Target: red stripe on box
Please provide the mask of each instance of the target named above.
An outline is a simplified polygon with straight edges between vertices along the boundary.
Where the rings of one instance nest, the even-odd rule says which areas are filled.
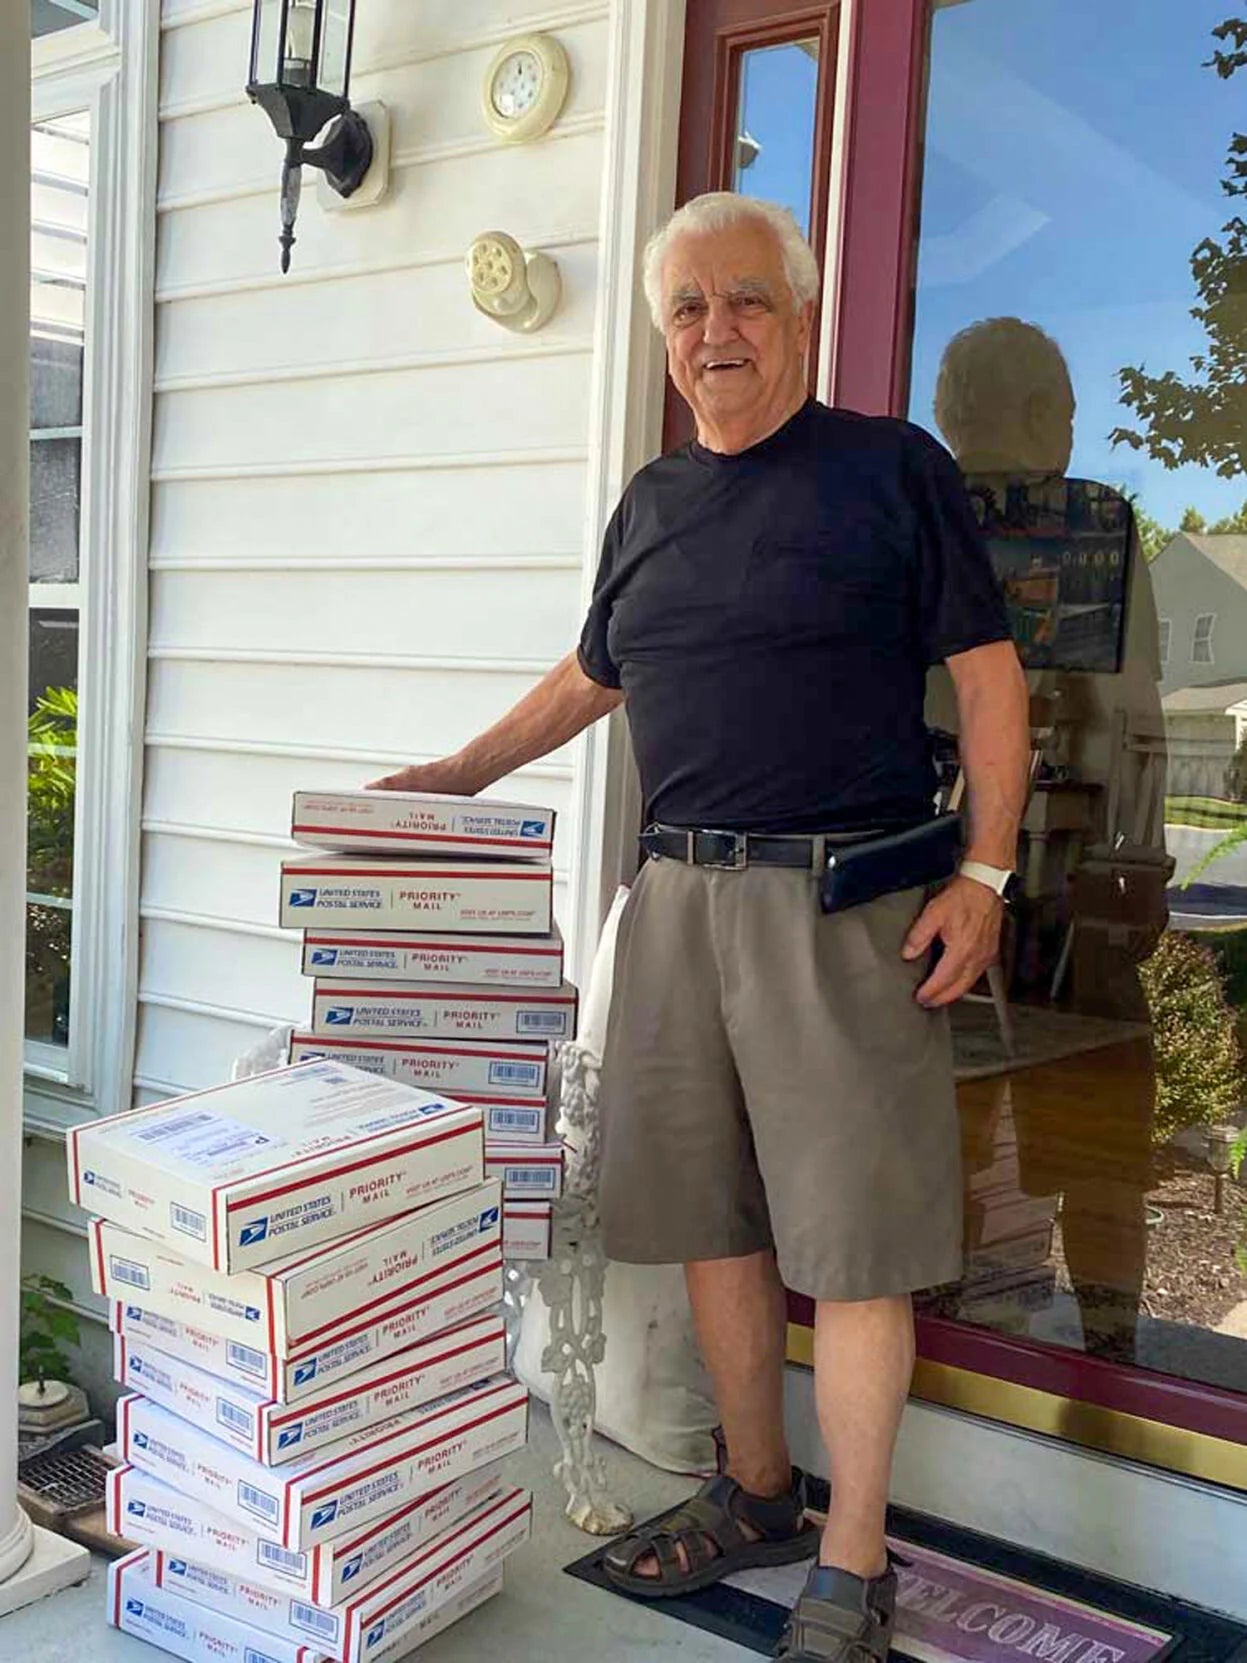
[[[503,1042],[489,1050],[478,1050],[450,1042],[417,1044],[383,1040],[370,1037],[352,1038],[322,1035],[306,1035],[301,1037],[303,1043],[314,1044],[318,1050],[323,1046],[354,1049],[382,1049],[439,1056],[464,1057],[513,1061],[534,1061],[534,1051],[547,1052],[547,1041],[521,1042],[517,1041]]]
[[[365,938],[331,935],[318,935],[309,931],[304,931],[304,945],[332,947],[352,946],[367,947],[407,947],[412,945],[413,938],[418,938],[415,950],[473,953],[501,953],[518,956],[561,957],[563,948],[555,946],[546,947],[513,945],[508,941],[491,944],[474,942],[466,938],[458,938],[453,941],[428,940],[419,932],[397,931]]]
[[[319,1258],[332,1253],[336,1253],[366,1237],[394,1227],[402,1222],[401,1216],[392,1216],[364,1226],[346,1235],[337,1237],[319,1244],[299,1257],[270,1262],[267,1274],[274,1279],[281,1280]]]
[[[437,1535],[407,1561],[362,1592],[355,1603],[362,1609],[429,1559],[441,1553],[453,1543],[474,1530],[503,1508],[514,1503],[516,1498],[513,1494],[499,1496],[494,1502],[481,1504],[489,1508],[479,1516],[460,1521],[448,1530]],[[376,1611],[369,1618],[370,1622],[383,1615],[384,1611]],[[458,1556],[449,1563],[456,1563]]]
[[[337,1325],[350,1318],[342,1317],[300,1337],[301,1350],[289,1357],[292,1363],[308,1349],[320,1349],[323,1345],[351,1337],[363,1329],[454,1289],[467,1283],[487,1270],[494,1268],[491,1263],[476,1267],[465,1276],[435,1288],[382,1316],[375,1316],[351,1328],[338,1331]],[[435,1272],[427,1272],[410,1282],[355,1308],[351,1315],[361,1315],[400,1297],[414,1287],[484,1254],[494,1255],[501,1263],[501,1245],[498,1241],[489,1243],[458,1260],[439,1267]]]
[[[321,1170],[264,1192],[226,1200],[227,1214],[243,1207],[256,1206],[307,1187],[316,1187],[331,1179],[338,1178],[388,1160],[480,1131],[480,1122],[474,1122],[398,1147],[377,1151],[356,1161],[328,1170]],[[358,1144],[367,1140],[353,1140]],[[254,1176],[265,1177],[266,1172]]]
[[[530,1503],[526,1501],[506,1518],[500,1520],[488,1531],[464,1546],[462,1550],[444,1564],[417,1583],[405,1589],[384,1607],[371,1612],[368,1621],[373,1622],[387,1614],[394,1606],[438,1576],[451,1569],[471,1553],[496,1536],[515,1520],[524,1516],[530,1511]]]
[[[437,1000],[461,1005],[476,1003],[546,1004],[570,1007],[574,1002],[574,997],[555,992],[541,993],[519,990],[502,992],[449,994],[435,987],[407,991],[390,984],[375,981],[361,986],[336,985],[330,990],[317,990],[316,999],[356,997],[419,1000]],[[386,987],[385,994],[379,994],[377,987]]]
[[[100,1280],[100,1292],[104,1295],[107,1286],[105,1257],[103,1243],[103,1220],[96,1218],[91,1221],[94,1247],[97,1255]]]
[[[362,1390],[372,1390],[400,1379],[416,1370],[430,1367],[466,1354],[485,1345],[497,1340],[497,1333],[481,1335],[465,1344],[426,1360],[409,1363],[406,1367],[371,1382],[365,1387],[344,1390],[333,1397],[316,1401],[315,1413],[355,1395]],[[285,1414],[270,1416],[268,1423],[269,1430],[284,1424],[289,1420],[302,1418],[313,1411],[295,1405]]]
[[[474,870],[448,869],[439,865],[422,868],[406,868],[394,862],[387,855],[384,871],[386,876],[403,878],[414,877],[442,880],[456,878],[484,879],[488,881],[522,881],[552,884],[552,875],[549,869],[527,872],[489,870],[487,866]],[[301,863],[284,866],[284,875],[295,878],[302,878],[310,875],[360,877],[378,875],[358,867],[339,868],[327,865]]]
[[[377,828],[350,828],[302,823],[292,825],[292,834],[304,833],[392,838],[416,842],[458,843],[468,848],[485,846],[542,850],[552,850],[553,840],[544,839],[493,837],[471,837],[449,833],[433,833]]]
[[[267,1324],[270,1356],[276,1356],[276,1330],[274,1284],[270,1278],[265,1280],[267,1311]]]
[[[344,1543],[336,1539],[328,1545],[338,1558],[347,1558],[357,1549],[379,1535],[391,1529],[417,1508],[425,1506],[460,1480],[451,1480],[435,1489],[419,1496],[394,1513],[384,1515],[359,1536]]]
[[[81,1205],[81,1191],[79,1170],[78,1143],[79,1125],[68,1128],[68,1135],[72,1160],[72,1199],[75,1204]]]
[[[415,1455],[435,1446],[447,1438],[474,1429],[508,1411],[518,1404],[506,1404],[477,1419],[451,1429],[444,1429],[424,1443],[413,1447],[408,1453]],[[383,1460],[370,1468],[352,1471],[347,1477],[319,1490],[303,1492],[301,1505],[306,1506],[347,1485],[352,1485],[382,1469],[387,1463]],[[404,1436],[410,1429],[405,1426],[392,1430],[351,1452],[352,1456],[383,1447]],[[337,1465],[344,1457],[332,1456],[303,1471],[299,1476],[300,1480],[306,1480]],[[509,1380],[481,1394],[477,1401],[483,1404],[500,1393],[514,1390],[514,1382]],[[457,1403],[429,1417],[430,1423],[455,1413],[465,1405]]]

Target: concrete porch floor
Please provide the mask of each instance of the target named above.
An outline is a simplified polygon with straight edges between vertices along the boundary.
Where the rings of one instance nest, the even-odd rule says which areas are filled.
[[[752,1654],[724,1641],[604,1593],[562,1574],[564,1566],[591,1549],[592,1541],[563,1518],[563,1493],[550,1472],[557,1447],[547,1410],[534,1403],[530,1446],[508,1465],[507,1478],[534,1491],[536,1519],[534,1538],[508,1560],[505,1592],[416,1653],[424,1663],[478,1663],[491,1658],[503,1663],[612,1663],[643,1658],[678,1658],[681,1663],[741,1663]],[[160,1655],[149,1645],[108,1627],[104,1621],[106,1560],[96,1557],[89,1582],[0,1619],[0,1663],[150,1663]],[[696,1481],[657,1471],[611,1444],[602,1443],[614,1492],[641,1519],[682,1498]]]

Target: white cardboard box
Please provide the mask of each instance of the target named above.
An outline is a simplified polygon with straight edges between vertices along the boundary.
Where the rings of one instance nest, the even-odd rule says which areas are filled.
[[[491,1310],[503,1296],[502,1243],[491,1240],[485,1257],[465,1256],[466,1262],[437,1269],[416,1280],[415,1291],[352,1320],[342,1321],[287,1357],[198,1329],[139,1306],[114,1302],[110,1309],[110,1327],[129,1338],[140,1338],[223,1379],[251,1383],[277,1402],[298,1403],[328,1382],[339,1382],[365,1367],[391,1357],[452,1326]]]
[[[256,1646],[253,1626],[220,1614],[167,1588],[158,1590],[150,1574],[151,1555],[144,1549],[108,1566],[108,1624],[190,1663],[316,1663],[318,1653],[305,1642],[296,1644],[268,1637],[261,1652]],[[369,1654],[369,1663],[388,1663],[430,1640],[502,1589],[501,1568],[489,1572],[407,1630],[401,1639]]]
[[[503,1239],[503,1255],[508,1260],[546,1260],[552,1255],[552,1207],[550,1202],[512,1203],[504,1208]]]
[[[486,1144],[486,1169],[490,1177],[502,1183],[504,1200],[541,1198],[548,1200],[558,1199],[562,1192],[564,1167],[564,1149],[561,1143],[530,1147],[491,1143]]]
[[[122,1458],[246,1527],[276,1536],[285,1548],[303,1550],[400,1507],[444,1483],[522,1448],[527,1430],[527,1391],[510,1377],[498,1376],[363,1431],[346,1436],[330,1447],[273,1470],[219,1442],[208,1433],[140,1396],[123,1397],[118,1404],[118,1437]]]
[[[549,1143],[552,1125],[556,1117],[548,1103],[534,1100],[469,1098],[465,1096],[460,1099],[480,1107],[484,1116],[486,1143],[511,1144],[529,1146]]]
[[[279,1466],[305,1453],[501,1372],[506,1366],[505,1328],[501,1317],[494,1313],[445,1332],[336,1382],[322,1383],[318,1392],[296,1405],[282,1404],[206,1372],[184,1360],[120,1335],[115,1336],[115,1377],[119,1383],[208,1430],[220,1440],[270,1466]]]
[[[90,1231],[93,1288],[107,1299],[133,1302],[268,1355],[286,1356],[323,1344],[341,1328],[380,1318],[421,1291],[429,1275],[453,1269],[459,1276],[490,1261],[500,1238],[500,1187],[492,1180],[299,1254],[290,1254],[259,1270],[228,1274],[195,1263],[104,1220],[91,1220]]]
[[[481,1182],[482,1121],[479,1111],[427,1092],[406,1090],[395,1080],[323,1061],[304,1067],[287,1068],[69,1128],[67,1136],[71,1199],[136,1234],[165,1243],[187,1259],[232,1273],[264,1265]]]
[[[372,1039],[296,1031],[291,1037],[291,1062],[313,1059],[332,1059],[358,1071],[372,1072],[406,1085],[486,1097],[500,1093],[534,1099],[545,1098],[548,1070],[548,1047],[543,1043],[489,1041]]]
[[[447,1038],[560,1041],[575,1037],[578,991],[566,981],[557,990],[486,989],[466,984],[429,985],[410,982],[359,982],[352,979],[317,977],[313,989],[312,1030],[315,1034],[401,1038]]]
[[[549,868],[488,863],[441,865],[381,855],[321,855],[287,857],[281,865],[281,924],[287,928],[306,929],[359,927],[428,932],[448,930],[491,934],[548,935],[552,924],[552,874]]]
[[[557,924],[546,937],[526,937],[379,931],[364,927],[354,930],[304,930],[302,972],[308,976],[338,975],[360,980],[412,981],[469,985],[558,988],[563,982],[564,946]]]
[[[331,791],[323,792],[295,791],[293,800],[291,834],[297,843],[328,850],[439,856],[468,855],[549,863],[553,848],[555,813],[549,809],[466,797],[392,791]]]
[[[411,1556],[412,1552],[471,1512],[502,1486],[502,1465],[498,1461],[450,1482],[363,1528],[297,1553],[284,1548],[276,1539],[245,1528],[134,1466],[114,1468],[106,1478],[105,1509],[107,1529],[119,1536],[269,1588],[277,1594],[331,1606],[369,1586]]]
[[[161,1553],[156,1554],[154,1577],[157,1587],[168,1589],[287,1641],[309,1645],[335,1663],[369,1663],[383,1645],[394,1645],[462,1589],[498,1567],[531,1533],[532,1495],[508,1486],[438,1537],[418,1548],[379,1583],[332,1606],[320,1606],[283,1595],[242,1578]]]

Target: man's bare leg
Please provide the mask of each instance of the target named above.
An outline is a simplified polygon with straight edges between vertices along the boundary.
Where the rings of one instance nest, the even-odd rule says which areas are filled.
[[[689,1263],[685,1269],[696,1334],[714,1389],[715,1401],[726,1442],[729,1473],[748,1493],[772,1497],[789,1490],[792,1469],[784,1427],[783,1382],[787,1321],[785,1297],[773,1253],[765,1252],[742,1257]]]
[[[696,1334],[713,1385],[715,1400],[727,1447],[729,1474],[749,1493],[768,1497],[783,1494],[791,1485],[791,1465],[784,1427],[783,1402],[783,1371],[786,1343],[786,1303],[773,1252],[691,1263],[685,1269]],[[637,1575],[657,1576],[657,1561],[651,1553],[636,1562]],[[682,1544],[676,1549],[682,1566],[687,1562]]]
[[[820,1302],[817,1308],[815,1339],[815,1389],[820,1427],[830,1457],[831,1509],[820,1549],[820,1561],[868,1579],[886,1570],[885,1515],[896,1438],[913,1371],[914,1336],[911,1300],[904,1297],[848,1303]]]

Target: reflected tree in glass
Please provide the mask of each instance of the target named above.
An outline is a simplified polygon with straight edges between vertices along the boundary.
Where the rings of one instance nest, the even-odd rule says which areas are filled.
[[[1156,377],[1139,367],[1125,367],[1119,372],[1123,402],[1137,413],[1141,427],[1115,429],[1111,440],[1145,452],[1171,470],[1189,462],[1213,468],[1222,477],[1233,478],[1247,470],[1247,221],[1238,213],[1222,227],[1222,240],[1206,238],[1192,251],[1191,269],[1199,299],[1191,313],[1208,334],[1208,350],[1190,360],[1194,374],[1187,380],[1172,369]],[[1225,49],[1216,51],[1208,65],[1226,80],[1247,65],[1247,18],[1230,18],[1212,32]],[[1236,133],[1230,143],[1222,189],[1231,198],[1247,197],[1247,135]]]

